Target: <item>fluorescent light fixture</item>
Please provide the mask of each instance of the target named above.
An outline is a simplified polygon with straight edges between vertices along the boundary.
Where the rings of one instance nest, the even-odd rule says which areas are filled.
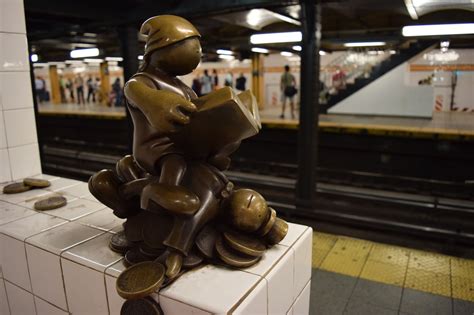
[[[293,53],[285,51],[283,51],[280,53],[282,56],[289,57],[293,56]]]
[[[68,64],[81,64],[84,62],[81,60],[66,60],[65,63]]]
[[[347,47],[367,47],[378,46],[382,46],[386,44],[385,42],[350,42],[348,43],[344,43],[344,46]]]
[[[84,62],[89,63],[100,63],[104,61],[103,59],[86,59],[88,58],[84,59]]]
[[[327,52],[322,50],[319,51],[319,55],[323,56],[321,55],[327,55]]]
[[[252,52],[261,53],[269,53],[269,50],[264,48],[254,47],[252,48],[251,49]]]
[[[32,66],[37,67],[45,67],[49,65],[46,63],[36,63]]]
[[[108,61],[114,61],[119,62],[123,61],[123,58],[121,57],[106,57],[105,60]]]
[[[108,61],[108,65],[111,66],[118,66],[118,61]]]
[[[137,58],[139,59],[137,60],[143,60],[144,56],[143,58],[143,55],[139,55]]]
[[[388,52],[392,55],[397,53],[397,51],[395,50],[391,50]]]
[[[38,55],[36,54],[32,54],[30,57],[31,62],[37,62],[38,60]]]
[[[86,49],[82,49],[72,50],[70,53],[70,57],[73,58],[79,58],[90,57],[94,57],[99,55],[99,49],[97,48],[90,48]]]
[[[251,35],[250,40],[251,44],[260,44],[275,43],[296,42],[300,42],[302,39],[302,33],[298,31],[296,32],[289,32],[271,33],[257,34]]]
[[[222,55],[233,55],[233,51],[229,50],[221,49],[217,49],[216,52],[217,54]]]
[[[402,29],[402,33],[404,37],[421,36],[426,36],[449,35],[474,34],[474,23],[461,23],[457,24],[444,24],[422,25],[404,26]]]
[[[292,46],[292,49],[296,51],[301,51],[302,49],[302,47],[298,45],[294,45],[296,46]]]
[[[230,55],[219,55],[217,56],[221,59],[228,60],[234,60],[235,58],[234,56]]]

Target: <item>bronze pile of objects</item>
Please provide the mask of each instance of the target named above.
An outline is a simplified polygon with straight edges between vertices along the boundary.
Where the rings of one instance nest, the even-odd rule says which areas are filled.
[[[229,167],[231,154],[239,147],[241,141],[257,134],[261,127],[256,100],[250,91],[237,94],[228,86],[198,98],[194,91],[176,77],[193,71],[201,60],[200,33],[186,20],[177,16],[163,15],[150,18],[142,26],[140,31],[147,39],[143,63],[138,71],[126,84],[124,90],[128,107],[134,124],[133,155],[126,156],[117,162],[115,170],[102,170],[89,179],[89,189],[96,198],[113,210],[115,215],[126,219],[123,231],[114,235],[110,243],[111,249],[124,255],[128,268],[117,278],[117,292],[126,300],[121,313],[157,314],[162,311],[150,295],[171,283],[186,271],[205,263],[241,268],[249,267],[259,261],[267,249],[281,241],[287,233],[288,226],[266,202],[258,192],[248,189],[236,189],[223,172]]]

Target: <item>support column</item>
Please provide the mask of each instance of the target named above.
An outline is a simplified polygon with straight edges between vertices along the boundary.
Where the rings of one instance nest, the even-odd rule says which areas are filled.
[[[50,65],[49,68],[49,75],[51,86],[51,103],[54,104],[59,104],[61,103],[61,99],[60,88],[59,79],[56,65]]]
[[[107,105],[107,103],[111,87],[108,65],[107,61],[100,63],[100,79],[101,83],[100,92],[102,96],[102,103],[103,105]]]
[[[264,85],[263,76],[264,72],[263,69],[264,65],[263,56],[255,52],[252,56],[252,62],[251,66],[252,76],[252,93],[255,95],[259,109],[261,110],[265,107],[264,100]]]
[[[138,29],[134,26],[129,25],[118,28],[121,47],[121,51],[123,59],[123,66],[124,82],[122,82],[122,86],[123,85],[137,72],[139,64],[138,59],[138,55],[143,53],[139,51],[138,34]],[[133,123],[129,112],[127,108],[126,112],[129,129],[129,134],[128,143],[129,151],[132,152],[133,144]],[[126,98],[123,98],[124,103]]]
[[[309,0],[301,0],[302,20],[302,40],[301,63],[300,80],[301,84],[300,103],[300,110],[298,138],[298,178],[296,190],[296,202],[298,207],[311,208],[315,197],[318,136],[319,89],[320,91],[319,77],[320,61],[319,56],[321,29],[321,21],[319,1]]]

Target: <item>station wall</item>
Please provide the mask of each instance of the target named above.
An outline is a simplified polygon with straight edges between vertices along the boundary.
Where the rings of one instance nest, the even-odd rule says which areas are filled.
[[[41,173],[40,159],[36,129],[30,73],[23,0],[0,0],[0,182],[15,180]]]

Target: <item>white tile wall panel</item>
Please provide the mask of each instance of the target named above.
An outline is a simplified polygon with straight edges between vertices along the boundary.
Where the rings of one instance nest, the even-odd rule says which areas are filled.
[[[8,302],[7,295],[5,287],[5,281],[2,279],[0,279],[0,314],[6,314],[6,315],[10,314],[10,312]]]
[[[31,286],[26,255],[24,242],[10,237],[0,233],[0,248],[4,249],[0,255],[0,266],[1,264],[4,278],[18,286],[28,291],[31,291]]]
[[[113,210],[107,207],[106,208],[85,216],[78,219],[77,222],[83,224],[96,228],[101,229],[107,231],[117,227],[122,227],[122,225],[125,220],[119,218],[113,214]]]
[[[11,312],[11,315],[34,315],[36,314],[34,302],[32,294],[12,284],[7,281],[5,281],[7,295]]]
[[[301,293],[297,298],[293,306],[293,309],[292,314],[295,315],[308,315],[309,313],[310,299],[310,293],[311,281],[308,281],[308,282]]]
[[[2,0],[0,3],[0,32],[26,33],[25,20],[24,8],[22,0]]]
[[[37,315],[68,315],[68,313],[61,309],[37,297],[34,297],[34,299],[36,307]]]
[[[286,314],[293,303],[294,299],[291,290],[294,280],[293,274],[294,266],[294,255],[292,251],[288,251],[274,267],[270,271],[265,277],[268,283],[268,314]]]
[[[2,110],[0,110],[0,149],[8,148],[6,147],[8,146],[7,143],[6,132],[4,119],[4,115]],[[1,95],[0,93],[0,97],[1,99]],[[4,168],[3,165],[2,168]],[[0,92],[1,94],[1,90]]]
[[[308,228],[301,237],[297,241],[292,248],[295,254],[294,275],[294,285],[293,296],[296,298],[301,292],[311,277],[312,250],[312,228]]]
[[[125,299],[124,299],[118,295],[116,288],[116,278],[108,275],[105,275],[106,288],[107,292],[107,297],[110,314],[120,314],[120,311],[122,306],[125,301]]]
[[[68,221],[55,217],[51,216],[41,213],[35,213],[34,215],[28,216],[20,219],[0,226],[0,233],[2,233],[22,241],[33,235],[37,234],[66,223]]]
[[[6,110],[3,112],[5,124],[8,147],[10,148],[30,144],[37,143],[36,125],[35,120],[35,116],[33,108],[28,109]]]
[[[210,315],[211,313],[205,311],[187,304],[177,301],[175,301],[163,296],[159,296],[159,302],[162,309],[165,314],[188,315]]]
[[[41,167],[38,144],[31,144],[29,145],[21,146],[8,149],[9,153],[11,169],[12,173],[12,179],[17,180],[22,179],[29,176],[34,175],[41,173]]]
[[[0,202],[0,225],[1,225],[29,216],[36,214],[36,212],[7,202],[1,201]]]
[[[0,93],[3,106],[3,110],[33,108],[33,96],[31,86],[31,80],[29,71],[23,72],[0,72]]]
[[[89,214],[99,210],[105,207],[104,205],[96,202],[91,201],[84,199],[76,199],[67,203],[67,205],[57,209],[49,210],[47,213],[50,215],[59,217],[68,220],[75,220]]]
[[[240,315],[253,314],[257,315],[262,314],[268,314],[268,305],[267,301],[268,297],[267,292],[267,281],[264,279],[262,279],[239,306],[235,310],[232,314],[242,314]]]
[[[7,182],[12,180],[11,173],[10,160],[9,156],[8,149],[0,149],[0,182]]]
[[[0,71],[29,71],[29,67],[28,52],[26,34],[0,33]]]

